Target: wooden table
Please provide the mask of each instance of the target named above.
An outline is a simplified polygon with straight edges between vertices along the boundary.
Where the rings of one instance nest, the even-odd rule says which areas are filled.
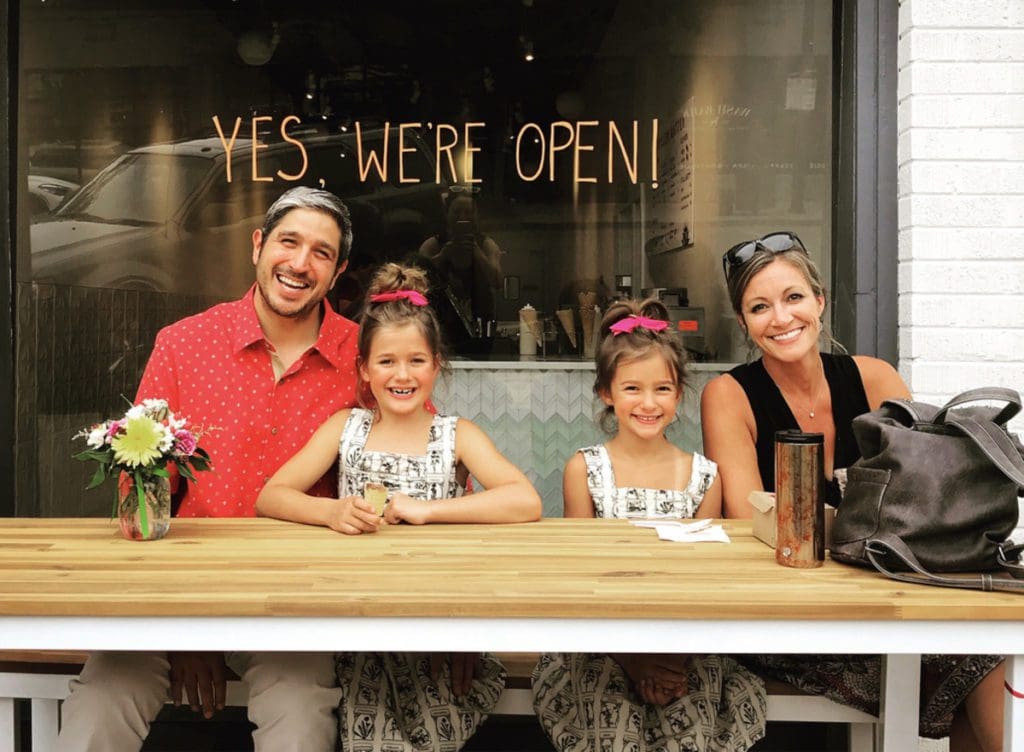
[[[903,584],[830,561],[819,569],[795,570],[776,565],[772,551],[751,536],[748,522],[725,521],[732,544],[659,542],[654,532],[614,520],[548,520],[526,525],[389,527],[374,535],[347,537],[328,530],[269,520],[174,520],[166,540],[140,543],[123,540],[112,521],[91,519],[0,519],[0,644],[9,649],[437,650],[779,653],[886,653],[889,657],[883,704],[884,748],[902,751],[916,748],[918,657],[921,653],[1024,653],[1024,598],[1010,594],[963,591]],[[1024,748],[1020,702],[1007,693],[1007,750]],[[1018,658],[1007,663],[1008,682],[1024,685],[1024,663]]]

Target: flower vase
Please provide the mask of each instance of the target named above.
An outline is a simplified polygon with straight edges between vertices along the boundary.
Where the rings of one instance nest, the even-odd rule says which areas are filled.
[[[118,515],[121,532],[125,538],[132,540],[156,540],[164,537],[169,530],[171,513],[170,488],[168,478],[157,476],[146,478],[142,483],[141,494],[135,480],[129,476],[119,484],[118,497]]]

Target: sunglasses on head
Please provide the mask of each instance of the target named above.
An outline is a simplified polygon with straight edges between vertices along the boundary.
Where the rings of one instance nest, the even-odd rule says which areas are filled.
[[[766,251],[772,254],[776,254],[795,249],[809,256],[809,254],[799,237],[792,232],[783,232],[770,233],[761,238],[742,242],[732,247],[724,253],[722,259],[723,271],[727,280],[731,271],[748,263],[758,250]]]

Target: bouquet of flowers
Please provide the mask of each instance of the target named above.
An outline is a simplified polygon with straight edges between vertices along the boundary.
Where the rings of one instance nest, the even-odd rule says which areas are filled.
[[[189,427],[187,419],[174,416],[164,399],[148,399],[129,408],[123,417],[98,423],[79,432],[74,438],[85,438],[88,448],[74,456],[80,461],[97,461],[98,467],[87,488],[95,488],[109,478],[116,477],[120,479],[115,500],[115,514],[119,515],[125,536],[136,539],[152,539],[164,536],[169,525],[170,501],[168,464],[173,464],[184,478],[196,482],[193,471],[210,470],[210,456],[197,445],[204,432],[203,428]]]

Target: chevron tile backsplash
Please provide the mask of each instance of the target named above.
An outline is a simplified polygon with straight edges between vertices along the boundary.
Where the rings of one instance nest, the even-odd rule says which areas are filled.
[[[577,449],[607,440],[595,419],[603,405],[593,396],[593,369],[514,369],[478,367],[456,369],[435,385],[434,400],[441,411],[473,420],[488,434],[502,453],[525,472],[542,496],[545,516],[562,516],[561,478],[564,465]],[[686,451],[700,451],[699,394],[708,380],[718,374],[712,371],[691,371],[680,416],[668,432],[669,438]]]

